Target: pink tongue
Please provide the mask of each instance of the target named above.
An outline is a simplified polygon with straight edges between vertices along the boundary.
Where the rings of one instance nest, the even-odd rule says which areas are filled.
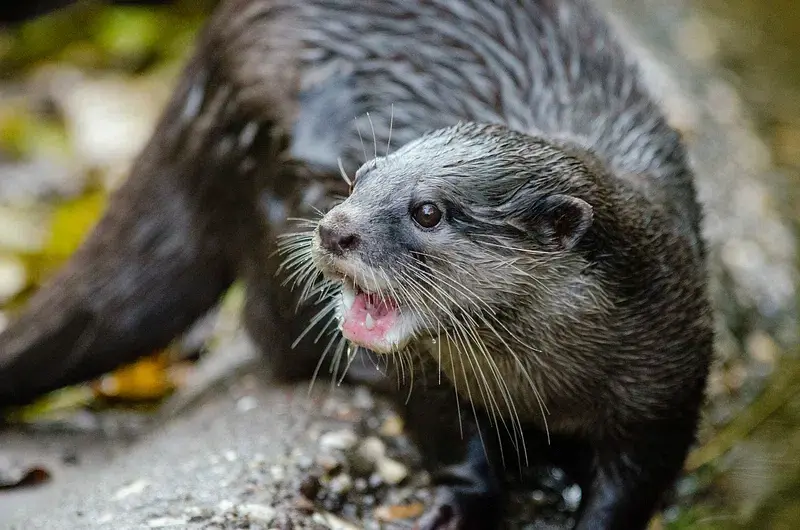
[[[380,349],[386,348],[386,334],[395,325],[397,318],[397,309],[395,304],[390,300],[380,298],[376,295],[359,292],[355,297],[354,303],[344,316],[342,329],[345,337],[354,342],[368,348],[374,345]],[[368,329],[367,318],[369,314],[372,321]]]

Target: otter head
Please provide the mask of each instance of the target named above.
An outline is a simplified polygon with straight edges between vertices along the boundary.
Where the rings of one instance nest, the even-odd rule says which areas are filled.
[[[546,140],[510,131],[502,126],[467,124],[436,131],[410,143],[392,155],[372,161],[358,169],[350,196],[332,209],[320,220],[313,234],[311,254],[315,264],[328,280],[341,284],[338,314],[343,335],[352,342],[380,354],[400,350],[416,338],[448,336],[470,341],[469,334],[500,319],[513,320],[514,312],[529,307],[563,286],[568,289],[580,272],[581,263],[576,248],[592,225],[592,206],[577,196],[592,183],[586,165]]]

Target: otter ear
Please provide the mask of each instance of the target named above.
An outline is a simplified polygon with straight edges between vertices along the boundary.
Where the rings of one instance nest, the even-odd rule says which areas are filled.
[[[543,242],[545,246],[559,250],[570,250],[577,244],[591,226],[593,218],[593,209],[588,203],[581,199],[569,195],[555,194],[538,199],[531,208],[526,219],[527,231],[532,231],[536,238]]]

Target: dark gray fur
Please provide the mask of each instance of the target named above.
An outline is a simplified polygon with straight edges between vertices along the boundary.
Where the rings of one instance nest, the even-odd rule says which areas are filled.
[[[317,309],[294,314],[296,295],[274,278],[281,259],[274,254],[277,235],[293,229],[286,216],[313,217],[315,209],[329,210],[347,190],[336,168],[339,156],[351,175],[365,160],[357,128],[363,135],[367,160],[384,153],[392,120],[391,145],[404,148],[361,169],[351,203],[392,210],[399,227],[408,220],[402,207],[412,191],[446,197],[452,206],[451,231],[439,240],[438,252],[460,261],[462,249],[491,262],[480,238],[555,252],[546,262],[494,247],[504,258],[536,272],[553,293],[505,269],[517,293],[461,278],[499,309],[512,334],[539,351],[524,360],[548,407],[549,444],[542,432],[541,412],[519,371],[507,366],[504,379],[513,385],[532,460],[561,464],[574,474],[584,490],[578,528],[642,528],[677,473],[694,435],[712,343],[698,205],[683,146],[639,81],[636,69],[601,17],[584,0],[361,0],[226,0],[209,21],[152,138],[134,166],[129,180],[113,197],[107,214],[74,258],[43,288],[0,338],[0,405],[24,402],[62,385],[85,380],[166,344],[211,306],[236,276],[249,286],[245,318],[250,332],[283,376],[306,376],[321,352],[310,336],[292,351],[290,345]],[[420,373],[413,399],[402,408],[439,486],[436,501],[420,528],[488,528],[502,491],[493,449],[478,450],[476,435],[490,446],[494,443],[471,412],[459,419],[452,388]],[[580,198],[592,207],[591,226],[564,252],[547,245],[553,241],[534,204],[555,192]]]

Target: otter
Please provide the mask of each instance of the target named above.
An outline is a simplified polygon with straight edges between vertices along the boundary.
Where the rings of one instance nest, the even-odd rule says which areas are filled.
[[[75,255],[32,299],[0,338],[0,406],[23,403],[51,389],[91,378],[167,344],[211,307],[235,278],[247,285],[244,323],[280,378],[308,378],[320,359],[357,380],[355,357],[384,360],[388,368],[380,386],[393,394],[432,476],[435,498],[416,526],[421,530],[491,528],[501,519],[505,468],[526,469],[541,463],[561,466],[583,489],[576,528],[644,528],[679,472],[695,435],[713,344],[700,209],[684,147],[641,82],[636,67],[600,13],[585,0],[391,0],[379,3],[346,0],[224,0],[208,22],[149,143],[135,162],[128,180],[113,193],[106,213]],[[389,384],[397,370],[410,373],[406,387]]]

